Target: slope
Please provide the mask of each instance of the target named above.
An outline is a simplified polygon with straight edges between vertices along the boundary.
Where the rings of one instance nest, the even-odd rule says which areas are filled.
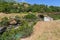
[[[34,29],[33,34],[29,37],[21,39],[22,40],[60,40],[60,20],[54,20],[56,21],[45,22],[41,21],[37,22],[37,23],[34,27]]]

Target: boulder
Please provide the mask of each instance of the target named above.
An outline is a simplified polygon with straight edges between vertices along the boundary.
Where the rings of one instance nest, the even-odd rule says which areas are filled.
[[[9,23],[10,24],[12,25],[17,24],[17,23],[15,19],[11,19]]]

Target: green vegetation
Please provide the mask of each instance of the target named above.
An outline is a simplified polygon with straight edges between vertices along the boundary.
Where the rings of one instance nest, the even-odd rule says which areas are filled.
[[[25,16],[24,15],[25,20],[30,21],[36,21],[37,20],[37,16],[33,14],[29,14]]]
[[[9,19],[6,17],[2,18],[2,21],[0,22],[0,26],[3,27],[4,26],[8,26],[9,22]]]
[[[6,32],[3,33],[3,35],[0,35],[0,40],[16,40],[17,39],[17,37],[19,38],[21,38],[21,37],[27,37],[27,36],[30,36],[33,30],[33,25],[29,26],[27,22],[24,22],[23,25],[21,26],[17,29],[12,28],[12,29],[7,29]],[[18,36],[16,37],[17,34]],[[34,23],[33,23],[34,24]],[[19,34],[19,35],[18,34]]]
[[[17,40],[15,39],[14,38],[15,33],[13,32],[15,32],[13,28],[11,30],[7,30],[7,31],[2,34],[4,35],[0,35],[0,40]]]
[[[18,3],[14,0],[13,1],[11,0],[0,0],[0,12],[7,13],[5,14],[12,13],[22,13],[26,14],[24,13],[28,14],[22,17],[16,16],[13,18],[14,17],[10,18],[6,17],[2,18],[2,20],[0,22],[0,27],[7,27],[7,29],[1,36],[0,34],[0,40],[17,40],[21,38],[30,36],[31,35],[33,31],[33,27],[36,23],[38,20],[37,21],[38,18],[35,13],[35,12],[40,13],[45,13],[56,12],[60,12],[60,7],[56,6],[49,6],[42,4],[39,5],[37,4],[32,5],[30,4],[22,2],[24,3]],[[51,14],[51,16],[49,13],[49,16],[55,19],[56,21],[56,19],[60,19],[60,15]],[[17,25],[18,25],[17,27],[18,27],[19,28],[15,29],[16,27],[13,27]],[[9,28],[8,28],[10,25],[12,25],[10,30]],[[11,24],[9,23],[11,22]]]
[[[20,24],[16,30],[14,26],[13,28],[13,24],[12,27],[9,29],[8,27],[10,26],[7,26],[6,25],[10,22],[8,21],[12,19],[8,19],[7,17],[2,18],[2,19],[1,23],[3,24],[0,24],[1,25],[2,25],[6,26],[8,28],[7,29],[1,36],[0,34],[0,40],[17,40],[21,38],[27,37],[31,35],[33,31],[33,26],[37,23],[35,21],[33,22],[32,23],[26,20],[20,20],[20,17],[19,16],[15,16],[14,20],[15,19],[17,19],[15,20],[21,24],[21,26]],[[29,17],[30,17],[30,16],[29,15]]]
[[[2,0],[4,1],[0,1],[0,12],[9,13],[14,13],[27,12],[43,12],[41,13],[48,12],[60,12],[60,7],[56,6],[50,6],[42,4],[39,5],[37,4],[32,5],[24,2],[22,3],[18,3],[14,0],[13,1],[9,0],[10,1],[6,0]]]
[[[31,35],[31,34],[33,30],[33,25],[29,26],[27,22],[22,24],[25,24],[23,25],[18,29],[20,29],[20,33],[21,37],[26,37],[30,35]],[[18,33],[19,33],[19,32],[18,31]]]
[[[55,15],[57,14],[52,14],[48,16],[52,17],[55,21],[56,20],[60,19],[60,15],[59,14]]]

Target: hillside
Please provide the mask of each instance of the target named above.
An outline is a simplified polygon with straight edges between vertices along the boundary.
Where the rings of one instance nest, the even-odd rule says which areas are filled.
[[[56,21],[46,22],[41,21],[37,22],[37,23],[34,27],[34,29],[33,34],[29,37],[21,39],[22,40],[60,40],[60,20],[54,20]]]

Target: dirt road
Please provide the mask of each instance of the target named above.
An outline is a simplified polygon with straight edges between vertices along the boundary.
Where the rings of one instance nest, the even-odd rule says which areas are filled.
[[[34,29],[33,34],[29,37],[21,39],[22,40],[60,40],[60,20],[55,20],[57,21],[45,22],[41,21],[37,22],[37,23],[34,27]]]

